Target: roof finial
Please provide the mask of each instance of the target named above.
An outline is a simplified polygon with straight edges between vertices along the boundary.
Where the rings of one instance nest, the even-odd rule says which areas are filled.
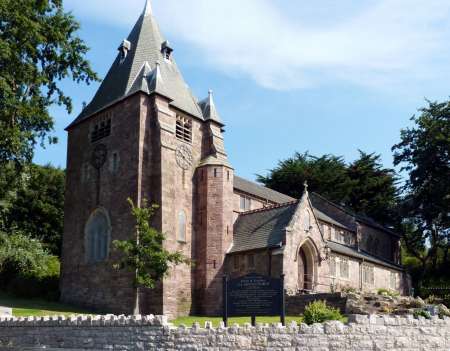
[[[152,11],[151,0],[146,0],[146,2],[143,14],[144,16],[148,16],[152,15]]]
[[[308,192],[308,186],[309,188],[308,182],[306,179],[304,183],[304,188],[305,192]]]

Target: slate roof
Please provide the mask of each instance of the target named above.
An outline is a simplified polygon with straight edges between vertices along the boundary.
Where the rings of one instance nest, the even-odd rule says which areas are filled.
[[[314,213],[318,219],[337,226],[348,230],[351,231],[351,229],[347,227],[343,224],[335,220],[323,212],[314,207],[313,208]]]
[[[278,247],[284,240],[285,229],[294,215],[298,202],[293,198],[239,177],[235,176],[234,187],[236,189],[263,199],[278,203],[272,207],[241,213],[234,224],[234,241],[229,253],[243,252],[261,249]],[[358,216],[315,193],[310,193],[309,197],[315,214],[318,219],[334,224],[342,228],[355,232],[357,221],[365,221],[364,217]],[[394,269],[402,269],[402,266],[381,258],[376,257],[366,252],[331,241],[327,241],[328,247],[334,252],[388,267]],[[389,231],[388,229],[374,222],[378,229]],[[369,225],[373,220],[364,222]]]
[[[165,59],[161,51],[162,45],[165,41],[153,16],[151,10],[150,1],[148,1],[145,9],[126,40],[130,43],[130,49],[122,63],[121,53],[119,53],[93,99],[68,128],[84,120],[94,114],[139,91],[149,94],[158,92],[172,100],[171,105],[203,120],[202,112],[197,100],[185,82],[172,56],[170,60]],[[160,65],[158,74],[157,70],[157,61]]]
[[[362,223],[388,233],[393,236],[400,237],[400,235],[392,230],[378,223],[369,217],[357,214],[350,210],[334,203],[316,193],[310,193],[310,199],[315,211],[322,212],[318,217],[323,220],[337,225],[351,231],[356,232],[357,228],[357,222]]]
[[[282,203],[291,202],[296,200],[296,199],[268,188],[247,180],[238,176],[234,176],[234,187],[235,189],[248,194],[253,195],[262,199],[266,199],[272,202],[281,204]]]
[[[339,206],[329,201],[318,194],[314,193],[310,193],[309,196],[311,203],[317,218],[324,221],[338,226],[349,231],[356,232],[357,226],[354,215],[346,211]]]
[[[378,229],[400,238],[399,234],[367,217],[359,215],[332,202],[318,194],[311,192],[309,197],[315,214],[318,219],[330,223],[347,230],[354,232],[357,230],[357,221]],[[236,176],[234,178],[234,188],[242,192],[279,204],[295,201],[295,199],[289,196],[263,186],[240,177]]]
[[[402,266],[396,264],[387,260],[375,257],[363,251],[359,251],[355,248],[349,247],[345,245],[331,241],[327,241],[327,245],[333,252],[345,255],[346,256],[358,258],[365,261],[395,269],[403,269]]]
[[[210,90],[207,98],[199,102],[199,105],[202,110],[205,120],[212,120],[220,124],[222,124],[222,122],[219,114],[215,106],[213,95],[212,91]]]
[[[244,213],[239,216],[234,226],[234,242],[229,252],[230,254],[270,248],[277,248],[281,247],[284,240],[285,229],[289,224],[297,208],[298,200],[287,204],[274,206],[270,208],[257,210]],[[331,241],[327,241],[327,245],[333,252],[398,270],[403,267],[387,260],[373,256],[363,251],[359,251],[355,248]]]
[[[280,247],[283,241],[285,229],[288,225],[295,212],[298,202],[295,202],[262,210],[251,211],[240,215],[234,225],[234,240],[233,245],[229,253],[240,252],[268,248]]]

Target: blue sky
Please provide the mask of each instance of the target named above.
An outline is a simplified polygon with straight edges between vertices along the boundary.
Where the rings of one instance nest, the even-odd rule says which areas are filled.
[[[400,129],[410,125],[410,117],[425,103],[423,99],[440,100],[449,97],[450,59],[450,0],[319,0],[315,1],[297,0],[152,0],[152,6],[163,33],[173,46],[175,58],[186,80],[198,98],[204,98],[209,88],[214,91],[217,106],[226,126],[225,142],[230,159],[239,175],[252,179],[258,174],[264,174],[280,160],[290,156],[297,151],[321,155],[327,153],[343,156],[348,162],[357,157],[357,150],[381,153],[386,166],[392,166],[391,146],[399,141]],[[66,9],[72,11],[83,26],[79,34],[91,48],[88,57],[96,71],[103,78],[117,54],[117,47],[128,34],[143,9],[145,0],[93,0],[87,1],[65,0]],[[80,112],[83,101],[89,102],[96,90],[97,84],[88,87],[64,81],[64,89],[74,100],[74,111],[70,116],[63,108],[52,108],[59,143],[36,151],[35,162],[65,167],[67,138],[63,128]]]

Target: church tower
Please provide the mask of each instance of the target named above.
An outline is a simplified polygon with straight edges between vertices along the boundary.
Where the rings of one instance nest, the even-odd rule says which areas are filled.
[[[227,159],[222,135],[223,125],[216,109],[211,90],[208,97],[200,103],[206,123],[204,132],[203,157],[197,169],[196,177],[197,189],[197,211],[196,235],[194,256],[196,264],[195,287],[196,312],[204,315],[211,314],[220,314],[222,307],[221,303],[222,295],[222,278],[225,272],[224,267],[226,251],[231,247],[233,235],[233,170]]]
[[[217,301],[220,297],[222,269],[226,251],[232,243],[232,225],[233,169],[228,163],[223,140],[223,124],[215,107],[212,92],[201,103],[195,98],[185,82],[174,60],[174,51],[169,42],[163,38],[153,15],[150,0],[147,0],[145,8],[127,39],[123,40],[118,47],[119,53],[93,99],[67,128],[68,136],[67,182],[61,282],[62,301],[114,313],[132,313],[134,309],[133,273],[114,270],[113,265],[119,257],[112,247],[113,240],[125,240],[133,237],[135,223],[131,215],[127,197],[140,206],[145,200],[160,206],[152,224],[166,235],[165,247],[171,251],[179,251],[196,262],[193,266],[182,265],[172,268],[169,275],[155,290],[143,290],[140,296],[141,313],[165,314],[173,317],[201,311],[205,313],[216,313]]]

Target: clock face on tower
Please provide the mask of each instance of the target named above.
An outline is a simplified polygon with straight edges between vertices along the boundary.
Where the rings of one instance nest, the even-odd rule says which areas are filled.
[[[187,145],[182,144],[177,147],[176,152],[176,159],[178,166],[184,170],[187,170],[192,167],[193,158],[192,153],[190,149]]]

